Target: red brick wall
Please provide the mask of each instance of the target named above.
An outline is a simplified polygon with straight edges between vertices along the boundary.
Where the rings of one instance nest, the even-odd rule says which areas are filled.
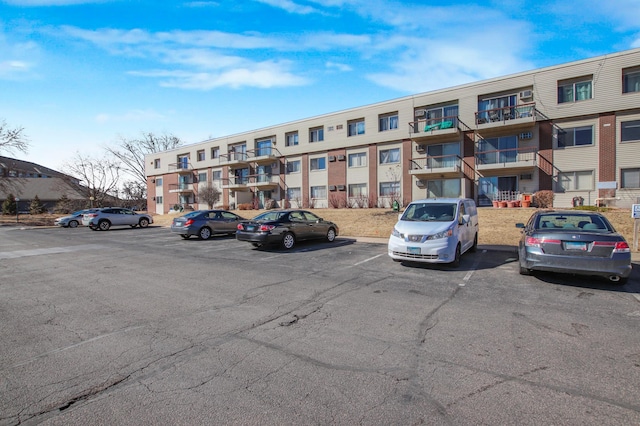
[[[302,199],[303,207],[308,208],[309,192],[310,191],[309,186],[309,154],[303,154],[301,161],[302,182],[301,195]]]
[[[327,152],[328,172],[328,186],[336,186],[341,185],[345,186],[345,191],[331,191],[327,187],[328,207],[332,207],[332,203],[342,203],[340,205],[346,205],[346,193],[347,169],[348,159],[346,155],[346,149],[340,149]],[[329,161],[329,156],[333,156],[337,159],[334,161]],[[338,156],[343,156],[343,160],[338,160]]]
[[[472,182],[470,194],[465,194],[466,197],[475,199],[476,186],[475,183],[475,131],[468,131],[463,133],[462,159],[463,157],[462,171],[465,179]]]
[[[616,122],[614,113],[600,114],[599,121],[599,138],[598,142],[599,156],[599,182],[609,182],[616,181]],[[598,192],[598,197],[615,197],[616,189],[600,189]]]

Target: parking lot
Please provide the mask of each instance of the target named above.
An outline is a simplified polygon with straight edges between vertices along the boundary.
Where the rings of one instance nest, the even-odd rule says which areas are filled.
[[[448,424],[535,425],[544,424],[619,425],[640,424],[640,265],[636,264],[628,284],[618,287],[600,279],[546,274],[519,276],[515,252],[483,249],[463,255],[460,267],[395,264],[386,254],[386,246],[341,236],[333,243],[301,243],[292,250],[258,250],[231,237],[184,240],[164,227],[152,226],[145,229],[121,228],[99,233],[85,229],[0,227],[0,425],[35,424],[262,424]]]

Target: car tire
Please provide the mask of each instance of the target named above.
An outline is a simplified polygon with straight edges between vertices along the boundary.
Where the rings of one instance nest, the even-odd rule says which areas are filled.
[[[135,228],[139,225],[134,224],[129,226],[132,228]]]
[[[110,222],[106,220],[103,220],[98,223],[98,228],[102,231],[107,231],[109,230],[111,225]]]
[[[181,234],[180,236],[184,239],[189,239],[190,237],[190,235],[188,234]]]
[[[476,233],[475,235],[473,244],[469,250],[471,251],[469,252],[475,252],[477,251],[478,241],[478,234]]]
[[[456,247],[454,258],[454,259],[450,264],[453,268],[457,268],[460,266],[461,254],[461,248],[459,242],[458,245]]]
[[[283,248],[287,250],[291,249],[295,246],[296,240],[294,234],[290,232],[286,232],[283,236],[281,244]]]
[[[256,248],[259,248],[263,246],[262,243],[251,243],[252,246]]]
[[[520,275],[524,275],[526,276],[531,275],[531,270],[527,268],[522,266],[523,265],[519,265],[519,271]]]
[[[149,224],[149,220],[145,218],[141,218],[139,221],[139,226],[142,228],[146,228]]]
[[[68,224],[67,226],[71,228],[75,228],[78,227],[79,224],[78,221],[74,220],[71,220]]]
[[[206,240],[210,238],[212,234],[211,229],[207,227],[204,227],[200,229],[198,233],[199,238],[203,240]]]
[[[93,226],[89,226],[89,228],[93,231],[98,231],[98,228]]]
[[[336,237],[336,233],[334,228],[329,228],[327,232],[326,238],[328,242],[332,242],[334,241]]]

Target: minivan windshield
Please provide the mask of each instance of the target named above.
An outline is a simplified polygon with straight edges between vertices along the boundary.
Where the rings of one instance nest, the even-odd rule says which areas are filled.
[[[456,216],[456,211],[457,203],[415,203],[408,206],[404,213],[401,220],[408,221],[430,221],[449,222],[453,221]]]

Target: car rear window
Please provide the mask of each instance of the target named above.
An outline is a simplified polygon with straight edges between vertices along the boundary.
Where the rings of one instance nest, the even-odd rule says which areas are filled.
[[[581,230],[595,232],[613,232],[614,230],[610,224],[604,218],[597,215],[571,214],[545,214],[539,216],[537,223],[535,225],[536,229],[545,230],[557,229],[574,230]]]

